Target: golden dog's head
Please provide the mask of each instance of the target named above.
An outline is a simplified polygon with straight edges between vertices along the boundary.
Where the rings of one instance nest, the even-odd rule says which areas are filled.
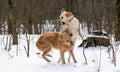
[[[62,42],[60,43],[65,45],[68,46],[74,45],[73,41],[71,39],[72,35],[69,33],[64,33],[60,36],[59,41]]]
[[[63,7],[61,10],[61,13],[59,17],[60,22],[64,24],[67,22],[71,21],[70,20],[73,16],[74,15],[70,12],[66,12]]]

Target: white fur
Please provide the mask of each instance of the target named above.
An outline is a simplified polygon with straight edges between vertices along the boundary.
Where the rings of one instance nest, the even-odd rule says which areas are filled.
[[[62,31],[65,31],[63,30],[68,29],[69,32],[72,33],[72,40],[74,43],[79,35],[79,30],[80,32],[80,37],[81,35],[84,40],[86,37],[86,36],[83,31],[81,25],[78,24],[80,24],[78,19],[76,18],[72,15],[70,17],[66,17],[66,13],[68,12],[64,11],[63,11],[60,16],[60,22],[64,22],[65,24],[65,26],[61,32],[62,34]],[[71,18],[72,16],[73,18],[69,23],[69,21]]]

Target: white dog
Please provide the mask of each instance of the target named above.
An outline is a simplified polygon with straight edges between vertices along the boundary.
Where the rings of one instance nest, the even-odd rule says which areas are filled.
[[[59,17],[60,18],[60,22],[65,25],[65,26],[61,32],[61,33],[66,32],[68,32],[72,34],[72,41],[75,43],[76,40],[79,35],[84,39],[86,38],[86,36],[83,31],[80,23],[79,24],[79,20],[73,16],[74,15],[70,12],[66,12],[63,7],[61,10],[61,13]]]

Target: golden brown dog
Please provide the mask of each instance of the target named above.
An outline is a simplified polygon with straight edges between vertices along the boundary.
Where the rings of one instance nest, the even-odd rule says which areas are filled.
[[[66,32],[72,33],[72,40],[74,43],[79,35],[83,38],[87,38],[86,37],[83,31],[78,19],[74,17],[72,13],[70,12],[65,11],[63,7],[61,10],[61,13],[59,17],[60,18],[60,22],[65,25],[65,26],[61,32],[62,35],[62,33],[68,31]]]
[[[41,51],[43,52],[42,56],[47,62],[51,62],[50,61],[46,56],[50,56],[51,58],[51,56],[52,55],[48,54],[52,49],[53,48],[60,50],[60,58],[58,62],[60,62],[62,59],[62,63],[65,64],[64,52],[65,53],[67,51],[69,51],[69,57],[68,61],[70,61],[70,59],[71,55],[75,63],[77,62],[75,58],[73,52],[73,48],[75,47],[72,46],[71,37],[70,33],[63,33],[61,36],[60,33],[56,32],[50,32],[46,34],[44,34],[41,36],[40,37],[36,43],[37,48]]]

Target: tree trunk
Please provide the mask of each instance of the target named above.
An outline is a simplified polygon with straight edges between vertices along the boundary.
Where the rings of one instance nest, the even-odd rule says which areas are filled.
[[[40,22],[39,27],[39,34],[43,33],[42,32],[42,19],[40,19],[40,20],[39,24]]]
[[[31,17],[29,17],[28,24],[27,23],[28,34],[32,34],[32,29],[33,31],[32,26],[32,22]]]
[[[0,34],[2,34],[2,29],[1,31],[2,25],[2,23],[0,23]]]
[[[93,17],[92,18],[94,26],[93,24],[93,30],[102,30],[102,24],[100,18],[96,17],[98,16],[96,10],[96,4],[95,0],[92,0],[92,9]]]
[[[91,29],[91,24],[90,20],[87,20],[87,30],[89,35],[91,32],[90,27]]]
[[[8,0],[8,6],[9,6],[8,20],[9,19],[10,26],[9,24],[10,27],[9,30],[10,30],[9,33],[11,33],[13,37],[13,44],[18,44],[18,37],[17,37],[17,32],[16,32],[16,20],[15,20],[15,15],[14,16],[13,5],[12,5],[12,1],[11,0]],[[11,26],[10,25],[11,25]]]
[[[34,34],[38,34],[38,26],[35,16],[34,18],[34,22],[33,20],[34,26]]]
[[[68,11],[73,11],[73,0],[68,0],[70,1],[66,0],[66,7]]]
[[[116,2],[115,3],[116,15],[117,19],[117,23],[115,25],[115,37],[116,41],[120,41],[120,0],[115,0]]]

